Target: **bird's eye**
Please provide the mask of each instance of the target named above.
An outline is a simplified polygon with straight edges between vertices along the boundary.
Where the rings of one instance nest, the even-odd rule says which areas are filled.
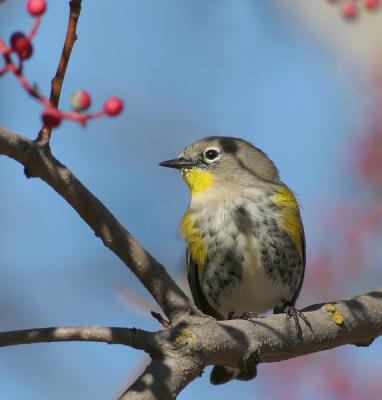
[[[214,149],[210,149],[205,152],[205,158],[210,161],[212,161],[218,158],[219,156],[220,155],[218,150]]]

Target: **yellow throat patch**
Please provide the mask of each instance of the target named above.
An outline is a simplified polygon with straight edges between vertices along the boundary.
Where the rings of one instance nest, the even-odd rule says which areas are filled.
[[[298,204],[294,196],[290,190],[285,187],[281,187],[272,197],[273,202],[281,209],[282,220],[281,221],[281,228],[285,230],[289,235],[291,239],[296,247],[301,257],[302,257],[303,253],[302,234],[303,236],[301,222],[299,216],[298,208]]]
[[[183,172],[183,177],[185,181],[189,187],[191,192],[191,195],[194,196],[203,192],[211,186],[213,182],[213,177],[212,173],[208,172],[198,169],[188,169]]]
[[[188,246],[191,257],[193,261],[197,264],[199,271],[204,267],[205,261],[207,255],[207,251],[206,247],[203,242],[200,232],[199,228],[195,224],[195,222],[190,211],[186,211],[182,219],[181,224],[181,229],[182,235]]]

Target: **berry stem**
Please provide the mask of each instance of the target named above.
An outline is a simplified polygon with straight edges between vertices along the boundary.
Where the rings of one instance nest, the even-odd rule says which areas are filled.
[[[46,107],[51,106],[51,104],[48,99],[47,99],[40,95],[36,89],[31,85],[29,83],[26,79],[18,70],[13,70],[14,73],[22,87],[33,97],[35,98]]]
[[[4,56],[10,53],[11,50],[6,46],[2,38],[0,36],[0,53],[4,55]]]
[[[68,119],[68,120],[76,122],[81,122],[79,123],[83,124],[92,119],[98,118],[103,116],[105,114],[101,111],[99,111],[94,113],[88,114],[81,114],[77,112],[65,112],[67,113],[61,112],[61,113],[64,119]]]
[[[27,37],[28,37],[29,40],[32,41],[38,30],[40,26],[41,22],[41,17],[36,17],[33,25]]]

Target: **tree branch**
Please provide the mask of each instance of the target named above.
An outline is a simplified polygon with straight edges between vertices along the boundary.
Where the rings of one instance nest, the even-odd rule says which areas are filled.
[[[178,357],[167,357],[163,359],[153,359],[150,364],[146,367],[144,371],[130,387],[120,396],[119,400],[142,400],[175,399],[178,393],[189,383],[201,375],[204,365],[192,358],[176,356]]]
[[[77,29],[77,23],[80,15],[81,7],[81,0],[71,0],[69,3],[70,10],[69,17],[64,44],[57,69],[56,73],[51,82],[51,86],[50,101],[54,107],[58,106],[60,95],[68,63],[71,55],[72,49],[77,38],[76,27]],[[42,145],[47,145],[49,141],[52,132],[52,128],[50,127],[43,126],[40,130],[36,141]]]
[[[382,334],[382,288],[373,292],[344,301],[313,305],[303,311],[311,324],[314,332],[302,325],[302,338],[297,338],[294,321],[281,314],[249,320],[218,321],[208,318],[201,321],[190,318],[168,329],[153,333],[135,329],[87,326],[73,327],[33,329],[0,333],[0,347],[31,343],[69,341],[92,341],[126,345],[148,352],[153,359],[137,380],[121,395],[121,400],[135,400],[174,399],[182,389],[201,374],[205,366],[210,364],[226,366],[243,369],[255,368],[258,363],[267,362],[276,362],[303,355],[330,349],[347,344],[370,345],[374,339]]]
[[[53,157],[48,146],[41,146],[27,138],[4,129],[0,128],[0,154],[8,156],[23,164],[28,177],[39,177],[47,183],[73,207],[81,217],[110,250],[114,252],[133,272],[152,295],[168,317],[172,322],[179,321],[188,313],[199,314],[196,308],[168,274],[162,265],[150,255],[130,233],[122,226],[108,209],[75,177],[69,169]]]
[[[126,400],[146,399],[151,400],[176,398],[177,394],[201,373],[204,365],[222,365],[246,370],[256,368],[257,363],[268,362],[276,362],[307,354],[330,349],[347,344],[353,344],[365,346],[370,345],[374,339],[382,334],[382,288],[373,292],[344,301],[313,305],[303,311],[314,329],[313,334],[307,326],[302,324],[302,338],[297,337],[293,319],[288,319],[284,313],[251,320],[233,320],[220,322],[211,320],[195,324],[185,322],[176,327],[157,333],[157,340],[163,352],[172,352],[162,363],[153,361],[131,387],[120,398]]]
[[[56,327],[29,329],[23,330],[0,332],[0,347],[12,346],[16,345],[25,344],[49,342],[78,341],[103,342],[109,344],[118,344],[125,345],[148,352],[152,352],[155,348],[154,341],[154,334],[134,328],[106,327],[98,326],[77,326],[75,327]]]
[[[346,300],[330,303],[312,305],[303,310],[313,329],[313,333],[301,320],[302,338],[297,337],[293,319],[288,319],[285,314],[278,314],[247,321],[243,320],[220,321],[213,329],[204,328],[202,332],[196,325],[192,332],[202,341],[203,351],[207,351],[208,357],[207,363],[245,368],[245,364],[255,359],[259,362],[276,362],[348,344],[352,344],[364,346],[370,345],[375,338],[382,335],[382,288],[372,292]]]

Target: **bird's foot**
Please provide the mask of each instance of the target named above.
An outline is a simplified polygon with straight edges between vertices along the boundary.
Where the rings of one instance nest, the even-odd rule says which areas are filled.
[[[300,341],[302,338],[302,330],[300,324],[299,317],[303,321],[313,334],[314,334],[313,328],[312,327],[308,319],[304,314],[302,311],[298,310],[295,306],[290,304],[290,302],[284,299],[282,300],[283,306],[279,308],[275,308],[274,311],[275,314],[280,313],[285,313],[288,319],[293,318],[295,324],[297,337]]]

